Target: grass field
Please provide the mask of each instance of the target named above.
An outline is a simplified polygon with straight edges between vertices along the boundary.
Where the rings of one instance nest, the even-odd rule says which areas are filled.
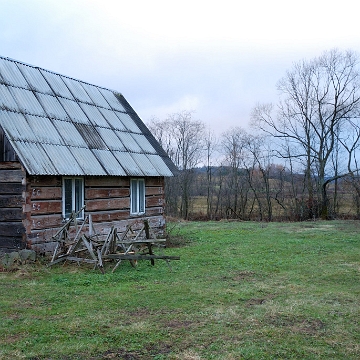
[[[26,266],[16,271],[0,273],[0,359],[360,359],[360,221],[333,221],[327,222],[282,223],[222,222],[184,222],[169,225],[172,245],[166,249],[166,255],[180,255],[181,261],[172,261],[172,272],[163,261],[156,261],[154,268],[144,261],[135,269],[125,262],[112,274],[110,265],[105,275],[84,265],[79,266],[72,264],[48,268],[40,264]]]

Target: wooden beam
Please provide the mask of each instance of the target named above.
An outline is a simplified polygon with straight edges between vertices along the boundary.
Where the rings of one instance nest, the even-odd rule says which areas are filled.
[[[23,178],[25,177],[25,173],[21,170],[0,170],[0,183],[4,183],[13,182],[21,183]]]

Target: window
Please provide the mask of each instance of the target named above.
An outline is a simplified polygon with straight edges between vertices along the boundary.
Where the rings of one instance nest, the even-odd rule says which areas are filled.
[[[73,211],[78,212],[84,205],[84,183],[83,178],[63,178],[63,215],[65,219],[68,219]],[[77,218],[82,219],[84,218],[84,211],[82,211],[78,214]]]
[[[133,215],[139,215],[145,213],[145,183],[144,179],[131,179],[130,181],[130,185],[131,195],[130,193],[131,201],[131,205],[130,203],[131,208],[130,213]]]

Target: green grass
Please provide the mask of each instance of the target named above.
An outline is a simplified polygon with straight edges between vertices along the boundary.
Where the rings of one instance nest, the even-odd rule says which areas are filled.
[[[156,261],[154,268],[143,260],[135,270],[125,261],[113,274],[109,267],[105,275],[84,265],[70,264],[48,268],[40,265],[26,267],[12,273],[0,273],[0,359],[276,359],[360,359],[360,221],[333,221],[331,222],[275,223],[227,222],[179,223],[171,230],[172,242],[182,246],[166,248],[166,255],[180,255],[181,261],[173,261],[171,272],[164,261]]]

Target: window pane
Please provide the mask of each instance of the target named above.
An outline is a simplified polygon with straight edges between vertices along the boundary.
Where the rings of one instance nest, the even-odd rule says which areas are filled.
[[[64,215],[65,218],[69,218],[72,212],[77,212],[83,207],[84,203],[84,198],[83,191],[84,187],[82,178],[64,178],[63,183],[63,197],[64,205],[63,203]],[[83,218],[83,212],[77,215],[77,218]]]
[[[144,180],[139,180],[139,213],[141,213],[145,212],[145,185]]]
[[[131,213],[135,213],[134,214],[138,212],[137,210],[138,196],[137,185],[137,181],[135,180],[131,180]]]
[[[65,179],[64,182],[64,206],[65,218],[69,218],[70,214],[71,216],[72,208],[72,179]]]
[[[78,212],[81,208],[83,206],[83,202],[82,195],[83,194],[82,187],[82,179],[75,179],[75,212]],[[79,214],[78,217],[81,217],[82,214]]]

